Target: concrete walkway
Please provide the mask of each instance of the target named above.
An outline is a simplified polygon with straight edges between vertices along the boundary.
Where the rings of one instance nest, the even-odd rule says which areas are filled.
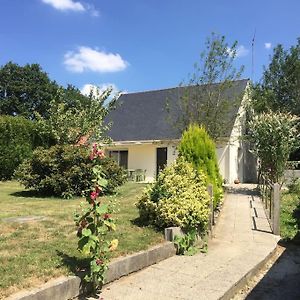
[[[194,256],[175,256],[143,270],[120,279],[104,287],[101,296],[105,300],[135,300],[139,299],[146,300],[160,299],[167,300],[179,299],[183,300],[200,299],[218,299],[224,296],[227,291],[273,251],[279,238],[270,233],[270,228],[260,201],[253,191],[254,185],[237,185],[231,187],[224,202],[223,208],[214,232],[214,237],[209,243],[208,254],[198,254]]]

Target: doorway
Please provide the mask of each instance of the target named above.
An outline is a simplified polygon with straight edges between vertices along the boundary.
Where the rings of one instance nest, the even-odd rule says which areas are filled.
[[[158,176],[160,170],[164,169],[164,168],[167,164],[167,147],[156,148],[156,158],[157,156],[156,165],[156,175]]]

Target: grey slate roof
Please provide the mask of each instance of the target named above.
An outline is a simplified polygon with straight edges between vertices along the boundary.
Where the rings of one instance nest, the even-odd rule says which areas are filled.
[[[176,87],[176,88],[124,94],[119,97],[117,109],[110,113],[106,121],[114,123],[107,134],[115,141],[130,141],[153,140],[162,140],[179,139],[181,135],[179,131],[174,127],[170,121],[170,116],[166,109],[166,105],[167,101],[174,104],[178,103],[180,98],[186,90],[186,87]],[[225,92],[227,99],[235,99],[231,108],[229,116],[233,126],[240,104],[240,100],[237,104],[236,97],[244,93],[248,80],[244,79],[233,82],[233,85]],[[173,105],[173,110],[172,117],[181,113],[177,105]],[[223,135],[230,137],[231,128],[228,132]],[[187,87],[189,89],[194,87]]]

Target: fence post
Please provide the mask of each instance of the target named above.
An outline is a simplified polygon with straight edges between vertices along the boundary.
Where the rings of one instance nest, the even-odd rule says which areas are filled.
[[[213,188],[212,184],[209,184],[207,188],[208,193],[210,198],[210,207],[209,224],[209,229],[211,233],[211,237],[212,235],[212,228],[214,224],[214,213],[213,196]]]
[[[278,183],[275,183],[273,186],[273,199],[274,203],[273,216],[273,233],[276,235],[280,235],[280,187]]]

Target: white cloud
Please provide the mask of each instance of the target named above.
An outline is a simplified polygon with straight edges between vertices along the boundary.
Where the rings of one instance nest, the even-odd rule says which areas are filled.
[[[65,11],[70,10],[80,12],[89,12],[91,16],[96,17],[100,15],[99,11],[97,11],[93,5],[87,3],[83,3],[78,1],[72,0],[40,0],[43,2],[50,5],[54,8],[61,11]]]
[[[81,93],[84,95],[89,96],[91,92],[99,92],[99,94],[101,94],[108,88],[112,88],[112,94],[115,94],[119,92],[119,91],[116,85],[112,83],[105,83],[98,86],[93,84],[85,84],[81,89]]]
[[[236,55],[235,57],[237,58],[247,56],[249,53],[249,48],[248,50],[245,46],[241,45],[236,48]],[[228,48],[227,51],[230,56],[233,56],[234,54],[233,50],[230,48]]]
[[[71,0],[41,0],[46,4],[48,4],[55,8],[55,9],[63,11],[69,10],[76,11],[84,11],[86,10],[84,6],[79,2],[78,2]]]
[[[272,45],[270,42],[268,42],[264,43],[265,50],[266,49],[271,49]]]
[[[110,72],[116,72],[124,70],[129,64],[124,60],[122,58],[119,54],[107,53],[103,51],[98,51],[88,47],[82,46],[79,47],[77,52],[71,51],[67,52],[64,56],[64,64],[66,65],[67,69],[73,72],[81,73],[85,71],[90,71],[103,73]]]

